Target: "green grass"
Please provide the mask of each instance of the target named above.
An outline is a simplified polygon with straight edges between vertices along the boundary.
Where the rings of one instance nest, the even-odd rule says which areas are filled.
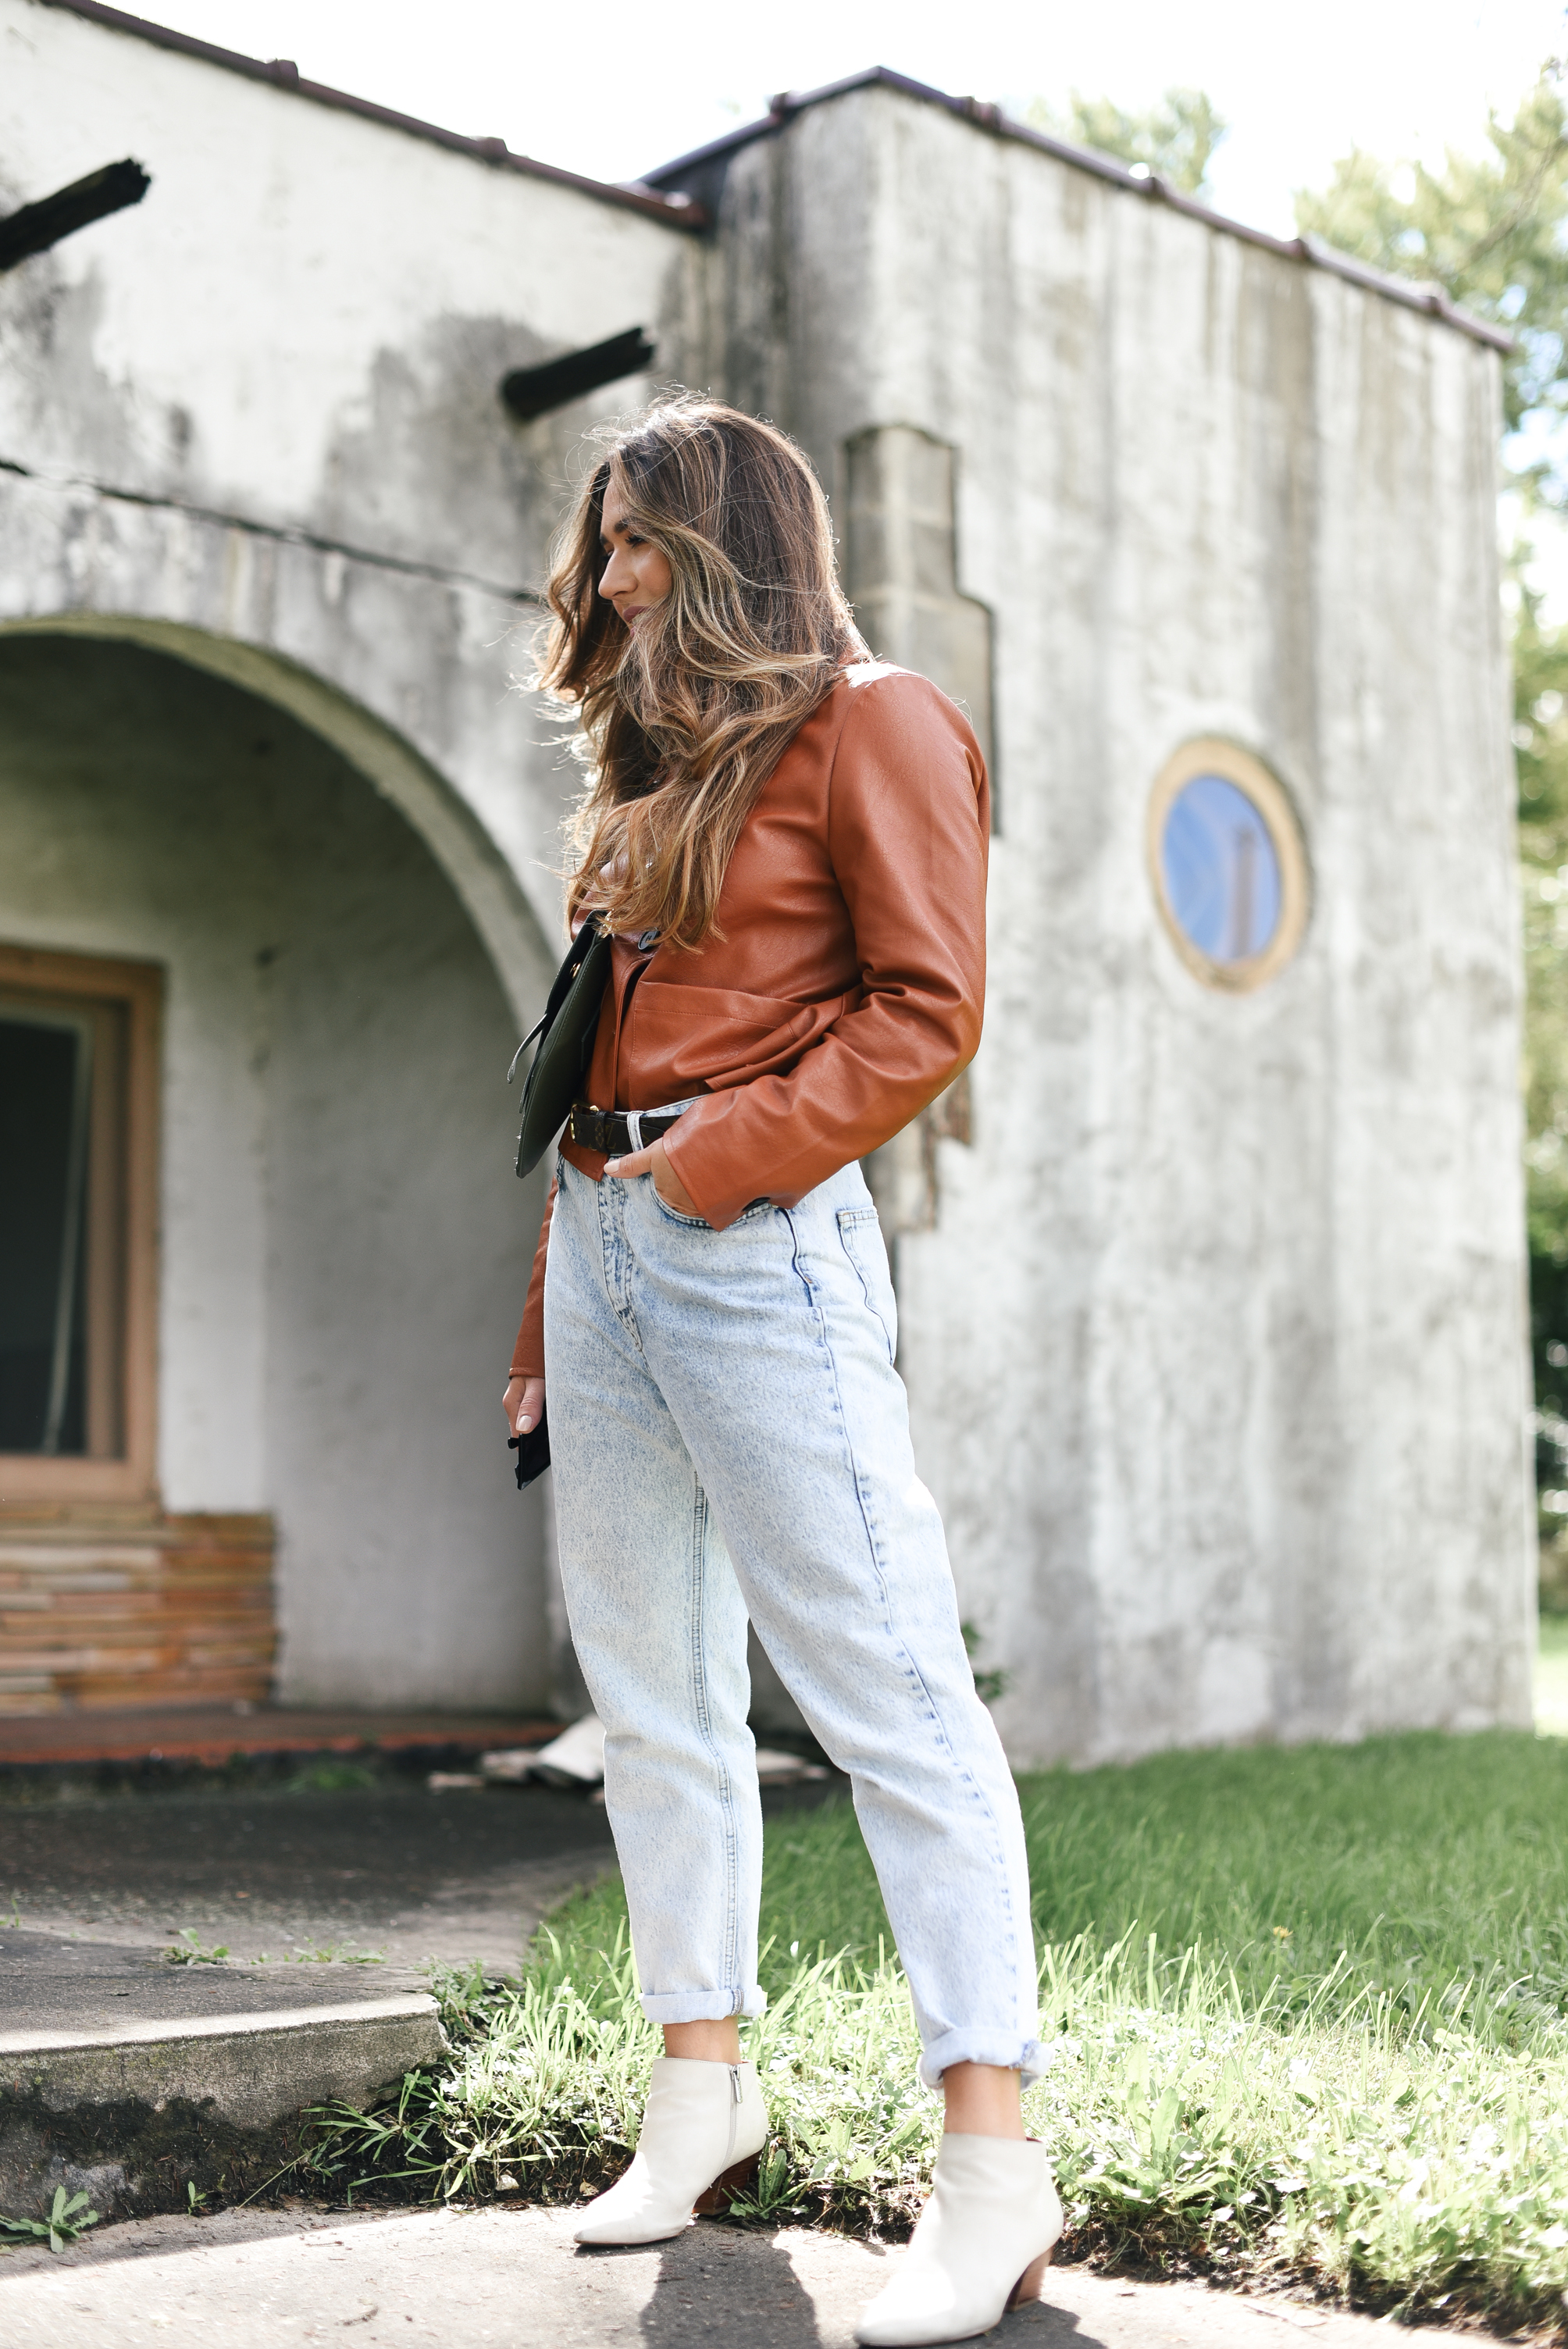
[[[1227,1958],[1251,2006],[1271,1994],[1296,2002],[1348,1952],[1338,2003],[1373,1985],[1410,2007],[1471,1975],[1522,1983],[1508,2011],[1545,1995],[1555,2016],[1568,1987],[1568,1750],[1555,1744],[1498,1732],[1458,1740],[1422,1733],[1358,1745],[1169,1754],[1126,1768],[1044,1774],[1020,1781],[1039,1940],[1061,1945],[1086,1932],[1106,1948],[1135,1931],[1174,1951],[1196,1943]],[[892,1939],[853,1813],[848,1807],[778,1821],[769,1840],[762,1928],[777,1947],[874,1949],[879,1933]],[[614,1885],[595,1896],[602,1933],[620,1892]]]
[[[1247,2275],[1289,2273],[1369,2305],[1560,2326],[1568,2253],[1568,1742],[1498,1732],[1462,1739],[1417,1734],[1358,1746],[1170,1755],[1127,1768],[1039,1775],[1022,1781],[1042,1951],[1042,2026],[1051,2062],[1030,2099],[1031,2127],[1051,2145],[1079,2253]],[[407,2191],[569,2198],[608,2180],[628,2158],[656,2035],[636,2010],[620,1886],[611,1880],[559,1910],[517,1989],[449,1980],[442,1986],[455,2054],[377,2116],[334,2115],[315,2156],[324,2177],[402,2180]],[[748,2032],[776,2125],[753,2216],[896,2231],[920,2202],[934,2148],[935,2103],[913,2086],[914,2033],[874,1880],[849,1806],[778,1818],[769,1832],[763,1908],[769,2013]]]

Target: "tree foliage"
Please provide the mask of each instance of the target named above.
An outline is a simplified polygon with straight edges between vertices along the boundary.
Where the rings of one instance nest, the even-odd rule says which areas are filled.
[[[1513,639],[1515,713],[1513,733],[1519,778],[1522,922],[1527,989],[1523,1069],[1532,1339],[1538,1423],[1538,1481],[1546,1495],[1559,1495],[1568,1485],[1568,628],[1542,626],[1539,598],[1520,575]],[[1544,1581],[1553,1603],[1568,1605],[1568,1543],[1561,1509],[1547,1506],[1542,1520]]]
[[[1156,107],[1141,113],[1125,111],[1107,98],[1088,99],[1074,92],[1065,115],[1039,98],[1027,109],[1026,119],[1034,127],[1078,145],[1089,147],[1130,165],[1140,165],[1186,194],[1206,193],[1208,166],[1229,128],[1204,91],[1172,87]]]
[[[1568,131],[1559,65],[1554,60],[1522,101],[1511,124],[1489,117],[1487,153],[1472,158],[1449,151],[1439,171],[1419,163],[1391,166],[1357,149],[1340,160],[1327,190],[1297,193],[1297,227],[1389,272],[1440,285],[1452,300],[1510,330],[1516,343],[1505,368],[1506,424],[1525,444],[1511,451],[1513,471],[1536,492],[1562,501],[1563,481],[1541,444],[1568,408],[1568,250],[1563,233],[1568,212]]]

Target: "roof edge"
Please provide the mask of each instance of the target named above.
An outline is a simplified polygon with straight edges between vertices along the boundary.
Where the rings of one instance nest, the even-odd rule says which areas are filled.
[[[969,97],[956,97],[879,65],[807,92],[784,92],[771,99],[769,114],[646,173],[634,184],[653,189],[670,179],[726,158],[758,140],[779,134],[799,112],[854,91],[877,86],[943,109],[992,135],[1033,148],[1071,166],[1185,214],[1215,230],[1292,261],[1322,269],[1399,305],[1432,316],[1473,340],[1507,354],[1514,346],[1509,332],[1454,304],[1440,286],[1395,277],[1310,235],[1285,241],[1211,209],[1153,173],[1127,166],[1107,154],[1064,140],[1010,118],[998,106]]]
[[[500,169],[573,189],[619,208],[631,210],[683,231],[699,231],[710,225],[705,210],[691,199],[645,187],[603,182],[510,150],[501,139],[469,138],[302,77],[289,60],[265,61],[232,51],[92,0],[35,0],[35,5],[54,8],[161,47],[193,57],[335,110],[344,111]]]

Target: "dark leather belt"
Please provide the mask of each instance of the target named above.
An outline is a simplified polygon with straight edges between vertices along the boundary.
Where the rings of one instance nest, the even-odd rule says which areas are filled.
[[[670,1130],[683,1112],[665,1113],[606,1112],[583,1102],[573,1106],[568,1127],[571,1140],[581,1147],[612,1156],[627,1155],[646,1148]]]

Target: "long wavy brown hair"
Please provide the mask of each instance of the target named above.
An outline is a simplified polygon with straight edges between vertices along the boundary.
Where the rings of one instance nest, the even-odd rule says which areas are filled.
[[[616,932],[656,932],[663,942],[693,949],[713,934],[724,875],[740,832],[789,739],[832,689],[844,657],[864,651],[836,576],[828,505],[806,456],[775,428],[712,400],[685,395],[662,401],[629,426],[601,436],[603,454],[556,542],[547,591],[552,617],[535,682],[580,716],[579,748],[593,771],[568,830],[575,858],[568,911],[592,906]],[[597,589],[608,560],[602,546],[603,503],[613,473],[633,525],[665,555],[673,575],[670,592],[630,631]]]

